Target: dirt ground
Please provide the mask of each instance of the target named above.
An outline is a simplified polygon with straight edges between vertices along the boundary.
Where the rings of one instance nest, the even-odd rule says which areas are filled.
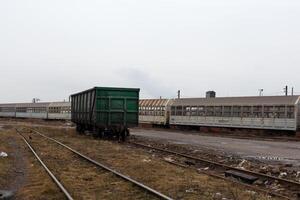
[[[193,170],[178,167],[166,162],[152,154],[143,150],[135,149],[127,145],[105,140],[96,140],[89,136],[83,135],[78,135],[73,129],[67,128],[61,128],[39,127],[38,129],[52,137],[57,139],[98,161],[107,165],[118,171],[127,175],[175,199],[233,200],[242,199],[248,200],[263,199],[276,199],[247,189],[232,183],[203,174],[200,174]],[[59,148],[55,145],[43,140],[37,136],[30,134],[31,138],[30,142],[34,145],[38,153],[49,167],[62,181],[77,199],[153,199],[131,185],[110,174],[89,166],[89,164],[79,160],[67,151],[58,151]],[[10,155],[6,158],[0,158],[0,190],[5,189],[14,190],[16,195],[16,199],[64,199],[63,195],[36,160],[20,138],[13,129],[16,125],[3,127],[0,130],[0,151],[5,151]],[[8,141],[14,141],[12,144]]]
[[[9,190],[14,192],[15,199],[22,199],[27,200],[38,199],[48,199],[52,200],[65,199],[63,195],[49,177],[34,157],[21,139],[16,133],[15,130],[8,126],[3,126],[0,130],[0,151],[8,153],[8,157],[4,158],[0,158],[0,190]]]
[[[178,167],[165,162],[155,156],[138,149],[133,149],[130,147],[110,141],[96,140],[91,137],[83,135],[79,135],[73,130],[68,129],[60,130],[49,128],[38,128],[43,132],[67,144],[97,160],[106,164],[121,172],[126,174],[135,179],[142,182],[151,187],[175,199],[257,199],[267,199],[265,195],[260,195],[254,192],[246,190],[230,183],[195,172],[195,171]]]
[[[187,154],[193,156],[225,164],[230,166],[249,170],[258,172],[264,174],[270,175],[275,177],[279,177],[295,181],[300,182],[300,166],[295,166],[291,164],[286,164],[276,161],[278,162],[267,161],[269,162],[262,162],[256,159],[249,158],[245,158],[240,156],[221,151],[217,149],[210,149],[208,148],[190,145],[173,143],[172,141],[158,140],[156,138],[152,138],[140,136],[132,135],[130,141],[131,141],[166,149],[173,150]],[[284,176],[282,175],[284,172]]]
[[[74,199],[121,199],[128,200],[133,198],[138,199],[155,199],[154,195],[151,195],[131,184],[102,169],[97,168],[96,166],[83,160],[68,150],[36,134],[24,133],[24,135],[29,141],[37,153],[44,162],[51,170],[55,176],[59,179]]]
[[[175,144],[187,145],[201,148],[205,148],[209,150],[217,151],[222,152],[247,159],[254,159],[263,162],[268,162],[272,164],[287,164],[295,166],[300,168],[300,141],[268,141],[248,139],[243,139],[220,137],[208,136],[193,134],[184,134],[180,132],[176,132],[162,131],[152,130],[134,129],[132,131],[132,135],[146,137],[144,138],[155,139],[158,141],[164,141]]]

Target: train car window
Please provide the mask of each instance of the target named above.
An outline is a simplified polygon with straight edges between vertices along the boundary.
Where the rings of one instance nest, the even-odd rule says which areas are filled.
[[[159,116],[163,116],[163,112],[161,111],[160,110]]]
[[[186,112],[186,116],[191,116],[191,107],[187,106],[185,110]]]
[[[206,116],[214,116],[214,106],[207,106],[206,109]]]
[[[293,106],[287,106],[287,112],[294,112],[295,107]]]
[[[198,116],[205,116],[205,106],[199,106],[198,109]]]
[[[263,114],[264,118],[273,118],[274,116],[273,111],[274,111],[273,107],[274,108],[273,106],[264,106],[263,111],[264,109],[264,116]]]
[[[214,110],[215,108],[215,116],[220,117],[222,117],[222,106],[215,106]]]
[[[176,115],[178,116],[182,116],[182,106],[177,106],[176,109]]]
[[[284,114],[285,110],[285,106],[283,105],[279,105],[281,106],[275,106],[275,112],[283,112]]]
[[[175,106],[171,106],[171,115],[174,115],[172,116],[176,115],[175,110]]]
[[[287,118],[291,119],[294,118],[295,118],[295,113],[294,110],[295,112],[295,107],[293,106],[287,106]]]
[[[186,106],[183,106],[182,109],[182,116],[186,116]]]
[[[242,114],[243,112],[242,116],[246,118],[248,118],[252,117],[251,108],[251,106],[243,106],[242,109]]]
[[[14,112],[15,110],[15,108],[13,107],[0,107],[0,112]]]
[[[160,112],[159,110],[159,116],[163,116],[164,111],[163,113],[163,107],[160,106],[159,108]]]
[[[253,117],[257,118],[261,118],[262,116],[262,106],[253,106]]]
[[[231,106],[224,106],[223,111],[223,112],[222,116],[225,117],[231,117]]]
[[[196,106],[192,106],[191,109],[191,116],[197,116],[198,114],[198,107]]]
[[[241,117],[241,106],[233,106],[233,117]]]
[[[155,107],[154,115],[157,116],[161,115],[160,114],[159,107]]]
[[[149,115],[152,115],[153,117],[154,113],[154,107],[150,107],[150,111]]]
[[[182,115],[185,116],[189,116],[190,115],[189,112],[189,107],[185,106],[183,106],[182,111]]]

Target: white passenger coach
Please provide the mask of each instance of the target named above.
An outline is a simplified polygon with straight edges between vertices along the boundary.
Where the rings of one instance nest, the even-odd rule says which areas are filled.
[[[300,127],[300,96],[258,96],[254,97],[222,97],[192,98],[183,98],[170,100],[164,99],[158,99],[140,100],[140,123],[157,124],[162,124],[174,126],[213,127],[259,129],[284,130],[297,131]]]
[[[71,106],[70,102],[46,102],[44,103],[28,103],[6,104],[0,104],[0,117],[25,118],[42,119],[49,119],[70,120],[71,118]]]
[[[234,97],[212,98],[197,98],[177,99],[171,106],[170,124],[175,125],[205,126],[224,127],[259,129],[291,130],[296,131],[300,124],[300,115],[299,111],[300,107],[299,100],[300,96],[265,96],[263,97]]]
[[[169,105],[171,104],[173,100],[169,99],[141,99],[139,102],[139,123],[146,124],[166,125],[169,123],[170,109]]]
[[[139,123],[142,124],[165,126],[177,126],[208,127],[262,129],[295,131],[300,130],[300,96],[257,96],[255,97],[218,97],[196,98],[164,99],[142,99],[139,103]],[[9,104],[0,104],[0,117],[52,119],[67,120],[71,120],[71,106],[70,102],[51,102],[47,103],[31,103]]]

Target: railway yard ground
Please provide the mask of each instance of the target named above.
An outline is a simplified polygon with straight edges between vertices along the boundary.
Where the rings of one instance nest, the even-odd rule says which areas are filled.
[[[259,160],[267,163],[276,164],[290,165],[295,166],[300,166],[300,144],[297,138],[294,138],[294,142],[291,137],[289,141],[286,137],[281,140],[280,138],[273,139],[267,138],[258,138],[252,137],[241,139],[242,138],[222,137],[217,137],[215,133],[214,136],[205,135],[201,135],[196,133],[190,132],[187,133],[170,131],[156,130],[135,129],[133,132],[133,135],[139,137],[147,138],[155,142],[162,141],[165,143],[184,146],[191,146],[196,150],[200,148],[209,152],[213,151],[215,153],[234,157],[238,157],[246,159],[255,160]]]
[[[0,190],[12,191],[15,199],[67,199],[52,180],[31,152],[17,132],[18,129],[31,145],[38,155],[62,184],[70,193],[74,199],[159,199],[158,197],[127,181],[78,157],[70,151],[38,134],[38,132],[57,140],[94,160],[107,166],[173,199],[195,199],[228,200],[247,199],[252,200],[259,199],[296,199],[300,189],[296,183],[300,183],[300,141],[291,139],[282,141],[278,139],[269,140],[250,138],[241,139],[237,138],[211,136],[175,131],[170,131],[143,129],[133,129],[130,139],[124,143],[119,143],[115,141],[96,139],[90,136],[77,134],[74,127],[71,123],[51,121],[29,120],[12,120],[0,119],[0,151],[8,155],[0,157]],[[228,172],[228,166],[236,169],[247,170],[262,174],[259,179],[249,185],[234,178],[224,176],[223,166]],[[151,147],[179,152],[192,157],[202,158],[203,162],[153,149]],[[144,149],[136,143],[145,145]],[[293,183],[287,183],[283,180],[289,180]]]

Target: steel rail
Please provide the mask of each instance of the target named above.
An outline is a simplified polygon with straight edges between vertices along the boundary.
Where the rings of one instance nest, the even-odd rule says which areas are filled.
[[[237,184],[242,186],[253,190],[259,192],[274,196],[279,197],[283,199],[292,200],[291,198],[272,191],[267,189],[262,189],[245,183],[234,181],[236,180],[226,178],[226,177],[219,175],[215,174],[205,171],[203,171],[199,172],[199,171],[195,169],[198,173],[203,173],[209,176],[215,177],[216,178],[221,179],[225,181],[229,181],[233,183],[233,184]],[[171,164],[176,165],[183,168],[191,168],[188,166],[186,166],[182,164],[175,162],[170,161],[166,161],[166,162]]]
[[[227,169],[230,169],[246,173],[259,176],[287,183],[296,185],[300,187],[300,183],[290,180],[280,178],[257,172],[247,170],[234,167],[230,166],[220,163],[208,160],[202,158],[196,157],[181,153],[169,150],[151,146],[146,145],[134,142],[128,142],[135,145],[160,151],[165,152],[187,158],[194,160],[208,163],[214,165],[220,166]]]
[[[67,190],[62,184],[49,169],[46,165],[37,154],[33,148],[29,143],[26,138],[22,135],[20,131],[16,129],[16,131],[22,138],[29,148],[36,158],[46,171],[51,178],[64,194],[68,200],[73,200],[73,198]]]
[[[300,183],[295,182],[295,181],[279,178],[272,176],[256,172],[247,170],[241,169],[234,167],[230,166],[220,163],[212,161],[197,157],[192,156],[182,153],[176,152],[174,151],[161,148],[150,146],[143,144],[129,141],[128,143],[131,144],[145,148],[151,149],[167,153],[178,156],[183,157],[197,161],[208,163],[208,164],[218,166],[226,169],[230,169],[238,171],[249,174],[255,175],[261,177],[279,181],[283,183],[286,183],[297,187],[300,188]],[[274,194],[277,196],[279,195],[274,193],[269,192],[270,194]]]
[[[104,169],[114,174],[123,179],[128,181],[141,188],[152,194],[153,194],[161,199],[168,200],[172,200],[174,199],[170,197],[163,194],[158,191],[147,186],[125,175],[121,174],[121,173],[102,164],[94,160],[87,156],[86,156],[57,140],[47,136],[34,129],[28,128],[30,130],[41,136],[58,144],[69,150],[75,154],[95,165]]]

